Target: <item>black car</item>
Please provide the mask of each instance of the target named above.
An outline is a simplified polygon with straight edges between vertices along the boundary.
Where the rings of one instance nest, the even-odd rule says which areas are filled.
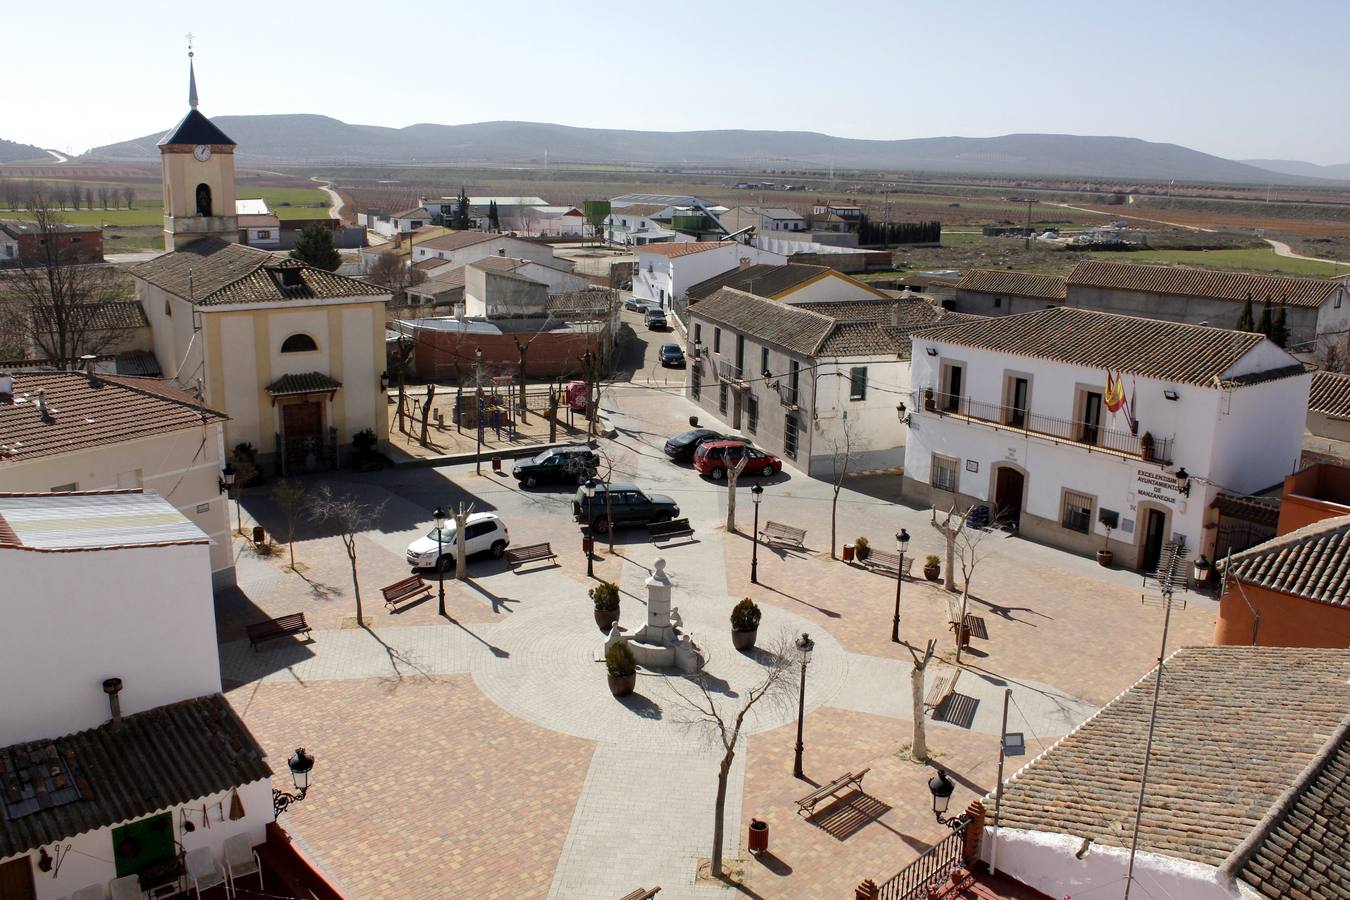
[[[656,309],[648,309],[645,315],[645,324],[648,330],[667,330],[669,326],[663,311]]]
[[[583,484],[595,474],[598,463],[598,455],[588,447],[579,445],[549,449],[529,460],[517,464],[513,469],[513,474],[524,486],[531,487],[543,482],[562,482]]]
[[[679,462],[690,462],[697,448],[704,442],[731,439],[735,436],[725,436],[718,432],[709,429],[697,428],[669,438],[664,445],[664,452],[671,460]]]
[[[659,361],[663,367],[684,367],[686,362],[684,352],[680,345],[676,343],[668,343],[661,346],[659,352]]]
[[[616,527],[648,524],[669,521],[679,517],[679,507],[671,497],[658,494],[648,494],[631,483],[597,484],[594,497],[588,500],[585,487],[578,488],[573,503],[574,516],[581,524],[589,526],[594,533],[605,533],[611,520]]]

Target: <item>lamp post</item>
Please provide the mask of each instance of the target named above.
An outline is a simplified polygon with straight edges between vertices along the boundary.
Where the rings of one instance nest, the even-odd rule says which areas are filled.
[[[899,558],[897,569],[897,584],[895,600],[895,608],[891,641],[900,643],[899,629],[900,625],[901,592],[903,583],[904,565],[904,556],[910,540],[910,534],[903,528],[895,535]]]
[[[963,817],[944,817],[956,786],[947,775],[944,769],[939,768],[936,775],[927,782],[932,798],[933,809],[936,821],[948,827],[953,831],[959,831],[964,827],[965,821]]]
[[[801,669],[801,677],[799,693],[799,712],[797,728],[797,739],[795,749],[794,776],[800,779],[804,777],[802,764],[804,747],[803,739],[804,701],[807,668],[814,647],[814,643],[806,632],[794,643],[799,652]]]
[[[764,490],[763,486],[757,483],[751,489],[754,511],[754,524],[752,537],[753,541],[752,552],[752,560],[750,578],[751,583],[758,584],[757,573],[758,523],[759,508]]]
[[[288,761],[288,766],[291,772],[296,790],[294,794],[273,789],[274,819],[287,810],[291,804],[302,801],[306,795],[309,784],[309,775],[315,763],[315,758],[302,747],[296,750],[294,754]]]
[[[482,415],[483,411],[481,377],[481,367],[482,353],[481,346],[475,346],[475,386],[476,414],[475,418],[476,432],[475,467],[476,474],[481,475],[481,452],[483,433]]]
[[[234,488],[236,480],[236,471],[228,460],[222,470],[219,482],[221,492],[226,494],[227,500],[234,495]],[[237,496],[233,496],[236,501],[237,521],[237,530],[242,532],[242,517]]]
[[[436,568],[437,566],[439,588],[438,593],[438,612],[443,618],[446,614],[445,605],[445,591],[444,587],[445,571],[443,548],[443,532],[448,515],[443,507],[438,506],[433,512],[433,516],[437,537],[437,546],[438,550]]]
[[[592,504],[596,491],[597,483],[594,478],[589,478],[585,485],[586,508],[585,512],[586,522],[584,526],[586,530],[583,545],[587,560],[587,577],[594,578],[593,567],[593,536],[590,525]]]

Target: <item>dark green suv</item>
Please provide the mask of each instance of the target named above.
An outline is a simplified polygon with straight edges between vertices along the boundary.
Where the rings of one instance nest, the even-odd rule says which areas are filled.
[[[611,518],[616,528],[633,525],[644,525],[672,520],[679,517],[679,507],[671,497],[657,494],[648,494],[631,484],[614,483],[609,485],[597,483],[594,498],[588,502],[585,485],[579,488],[574,498],[573,507],[574,517],[584,525],[589,525],[594,532],[604,533]],[[608,494],[608,511],[606,500]]]

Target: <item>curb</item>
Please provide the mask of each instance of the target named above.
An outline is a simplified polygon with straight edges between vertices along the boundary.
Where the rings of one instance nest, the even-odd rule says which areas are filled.
[[[545,450],[587,442],[582,435],[572,440],[539,443],[494,450],[485,450],[477,454],[473,452],[440,455],[431,457],[413,457],[391,445],[381,449],[382,453],[395,469],[436,467],[457,465],[474,462],[476,458],[482,461],[490,461],[494,459],[515,459],[534,456]],[[612,440],[618,433],[604,416],[599,416],[600,436]]]

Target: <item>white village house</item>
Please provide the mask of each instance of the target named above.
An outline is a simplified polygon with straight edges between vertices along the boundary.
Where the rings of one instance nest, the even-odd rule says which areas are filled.
[[[673,301],[684,301],[688,288],[714,276],[736,268],[744,263],[785,264],[786,256],[731,241],[675,242],[650,244],[636,248],[637,262],[632,285],[633,299],[669,309]]]
[[[1212,554],[1211,505],[1218,492],[1256,493],[1279,482],[1299,464],[1311,375],[1289,354],[1261,335],[1070,308],[1060,308],[966,322],[918,333],[913,338],[909,432],[902,492],[912,501],[939,507],[981,505],[1034,539],[1084,554],[1109,547],[1120,565],[1152,571],[1166,542],[1184,543],[1193,559]],[[1123,405],[1113,414],[1114,400],[1107,392],[1107,372],[1121,379]]]
[[[552,248],[543,243],[523,240],[504,234],[469,231],[456,231],[413,245],[411,264],[432,278],[440,277],[455,268],[491,256],[529,260],[570,272],[573,263],[555,258]]]

